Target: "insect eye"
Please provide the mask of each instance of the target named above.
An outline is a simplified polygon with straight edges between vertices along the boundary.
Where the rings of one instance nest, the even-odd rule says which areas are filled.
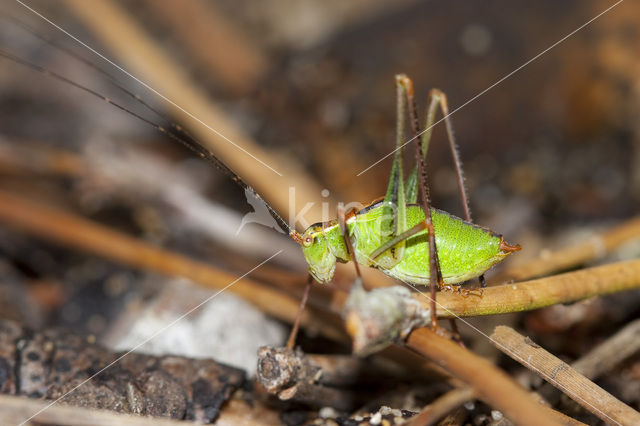
[[[309,235],[310,236],[306,236],[303,241],[303,245],[306,247],[308,247],[312,244],[314,239],[313,237]]]

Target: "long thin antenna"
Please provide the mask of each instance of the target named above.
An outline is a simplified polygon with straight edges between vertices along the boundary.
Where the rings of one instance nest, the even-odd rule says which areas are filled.
[[[182,127],[173,122],[158,110],[152,106],[137,94],[126,88],[122,82],[99,66],[67,47],[59,43],[47,36],[39,33],[33,28],[26,23],[13,16],[9,15],[0,14],[1,18],[21,28],[35,37],[90,69],[102,75],[113,86],[136,101],[154,114],[159,118],[171,124],[173,130],[191,140],[195,141],[194,137]]]
[[[165,135],[189,149],[203,159],[212,164],[228,176],[234,182],[244,190],[250,192],[258,199],[263,202],[265,206],[278,225],[284,232],[289,234],[296,242],[299,238],[297,231],[288,224],[260,195],[236,173],[225,164],[212,152],[203,146],[187,133],[183,131],[181,127],[174,125],[175,129],[181,132],[181,136],[145,117],[115,102],[109,98],[94,90],[88,87],[78,83],[62,75],[36,64],[4,50],[0,49],[0,56],[13,62],[34,70],[54,79],[72,86],[98,98],[146,123]],[[139,99],[136,95],[121,86],[111,78],[112,83],[136,99]],[[160,113],[144,103],[147,107],[164,119]]]

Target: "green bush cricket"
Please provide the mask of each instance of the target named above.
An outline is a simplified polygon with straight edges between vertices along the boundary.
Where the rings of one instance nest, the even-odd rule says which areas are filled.
[[[385,197],[358,211],[352,212],[341,223],[337,220],[311,225],[298,240],[296,233],[291,235],[300,242],[312,276],[319,282],[331,281],[337,262],[355,261],[360,264],[376,268],[399,280],[412,285],[430,285],[432,304],[432,326],[436,326],[435,309],[435,289],[455,284],[479,277],[484,288],[483,273],[521,247],[506,243],[501,235],[472,223],[461,167],[453,134],[445,95],[436,89],[432,91],[424,133],[419,130],[411,80],[406,75],[396,75],[397,109],[396,148],[390,177]],[[427,154],[438,105],[442,110],[457,174],[460,193],[466,216],[465,221],[444,211],[431,209],[423,166]],[[403,175],[402,148],[406,145],[404,125],[407,107],[416,145],[416,163],[405,182]],[[420,193],[422,205],[416,204]]]

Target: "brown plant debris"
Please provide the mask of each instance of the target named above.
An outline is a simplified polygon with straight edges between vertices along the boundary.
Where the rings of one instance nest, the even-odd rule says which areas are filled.
[[[605,422],[625,425],[640,424],[640,413],[625,404],[598,386],[567,364],[548,352],[543,348],[510,328],[505,326],[497,326],[490,339],[499,349],[512,358],[533,371],[562,391],[583,407],[597,416]]]
[[[320,407],[326,406],[335,408],[342,411],[346,411],[352,409],[357,398],[353,392],[328,386],[332,384],[347,384],[328,369],[332,368],[327,361],[323,362],[324,368],[312,357],[306,356],[300,349],[292,350],[285,347],[280,348],[262,347],[258,353],[258,362],[257,381],[270,393],[275,394],[282,400],[292,400]],[[334,363],[340,371],[344,369],[341,362]],[[354,361],[348,363],[353,366]]]
[[[417,415],[411,419],[409,426],[427,426],[433,424],[449,413],[463,404],[476,398],[474,391],[471,387],[454,388],[440,397],[428,405]]]
[[[555,272],[565,270],[603,258],[613,250],[631,241],[640,239],[640,217],[635,217],[618,225],[603,233],[596,235],[577,244],[552,252],[544,252],[538,257],[522,265],[511,268],[500,275],[499,280],[525,280]]]
[[[352,286],[349,296],[345,304],[346,327],[353,339],[353,347],[354,353],[365,355],[379,350],[392,343],[405,338],[413,329],[426,325],[429,319],[429,309],[421,305],[407,288],[400,286],[382,288],[366,291],[359,283]]]
[[[539,403],[531,395],[504,372],[485,359],[478,356],[448,339],[442,337],[427,328],[422,328],[412,332],[409,336],[406,343],[408,347],[437,362],[446,370],[450,372],[473,388],[478,398],[498,409],[510,420],[520,425],[536,425],[543,424],[547,425],[574,424],[579,423],[568,417]]]
[[[600,344],[571,364],[571,367],[590,380],[595,380],[614,369],[625,360],[640,352],[640,320],[635,320],[628,324],[615,334]],[[547,383],[538,390],[538,393],[542,395],[549,403],[553,404],[557,401],[560,394],[552,385]]]

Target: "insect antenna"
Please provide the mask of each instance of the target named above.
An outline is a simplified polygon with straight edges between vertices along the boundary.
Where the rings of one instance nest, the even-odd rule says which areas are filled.
[[[151,112],[155,114],[160,119],[169,123],[176,132],[196,143],[195,139],[186,129],[172,121],[138,95],[125,87],[118,79],[86,58],[49,37],[40,33],[23,21],[13,16],[0,14],[0,18],[4,19],[17,26],[48,45],[72,58],[97,73],[103,76],[110,84],[123,93],[127,95]]]
[[[264,204],[269,213],[276,222],[281,230],[286,233],[297,242],[302,242],[299,233],[292,227],[276,212],[274,208],[261,197],[259,193],[255,190],[236,173],[217,157],[213,152],[206,148],[180,126],[172,123],[171,128],[167,128],[112,100],[106,96],[88,87],[74,81],[62,75],[0,48],[0,56],[6,59],[83,91],[111,105],[151,126],[171,139],[187,148],[206,161],[210,163],[225,174],[234,182],[244,190],[249,192]],[[153,112],[162,119],[171,122],[165,116],[145,102],[141,100],[139,96],[125,88],[113,77],[90,62],[34,33],[28,27],[22,26],[51,45],[64,51],[80,61],[108,76],[109,81],[117,88],[141,103],[145,107]]]

